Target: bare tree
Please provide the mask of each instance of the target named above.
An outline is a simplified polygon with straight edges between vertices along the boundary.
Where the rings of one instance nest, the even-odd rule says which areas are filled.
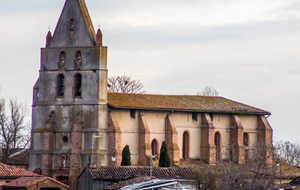
[[[205,87],[201,92],[199,91],[198,90],[197,95],[201,95],[212,96],[218,96],[219,94],[219,93],[214,87],[210,86],[205,86]]]
[[[217,185],[216,174],[213,168],[210,166],[206,164],[203,164],[195,166],[192,169],[192,171],[189,177],[191,179],[193,179],[193,183],[197,190],[204,190],[208,189],[212,190],[217,189]]]
[[[194,169],[191,175],[191,179],[194,179],[195,183],[195,187],[198,189],[223,190],[266,190],[273,186],[274,186],[276,170],[274,164],[268,163],[268,159],[272,158],[273,153],[273,149],[263,144],[252,146],[250,150],[251,154],[244,164],[237,164],[232,161],[228,160],[219,160],[217,166],[211,166],[207,165],[198,167]],[[207,185],[212,184],[212,187]]]
[[[108,83],[109,83],[108,87],[108,91],[111,92],[116,92],[133,93],[144,93],[148,92],[144,89],[144,84],[139,80],[135,80],[130,77],[130,76],[119,75],[117,76],[112,76],[108,78]]]
[[[2,162],[5,163],[11,154],[10,148],[23,148],[28,147],[28,146],[30,142],[30,125],[25,123],[25,119],[28,114],[28,107],[25,105],[17,103],[17,99],[13,100],[11,99],[9,102],[9,111],[6,111],[6,103],[5,101],[2,97],[0,100],[0,142],[2,150],[3,150],[2,154]]]
[[[300,148],[299,144],[290,142],[291,141],[279,141],[274,144],[275,149],[274,153],[274,157],[281,161],[285,162],[290,165],[299,166],[300,164]]]

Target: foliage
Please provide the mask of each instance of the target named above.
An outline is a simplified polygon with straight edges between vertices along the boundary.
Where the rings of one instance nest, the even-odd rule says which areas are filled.
[[[204,164],[194,168],[191,175],[191,179],[195,179],[195,187],[200,190],[204,189],[217,190],[266,190],[274,186],[275,177],[276,171],[274,164],[269,164],[268,159],[272,158],[273,149],[268,147],[264,145],[253,145],[249,150],[251,154],[244,164],[237,164],[231,161],[226,160],[220,160],[217,166],[211,166]]]
[[[148,92],[144,89],[144,84],[139,80],[135,80],[133,79],[129,76],[119,75],[121,76],[112,76],[108,78],[109,87],[108,90],[110,92],[116,92],[133,93],[144,93]]]
[[[198,90],[197,95],[201,95],[212,96],[218,96],[219,94],[219,93],[214,87],[210,86],[205,86],[205,87],[201,92],[199,91]]]
[[[216,181],[216,177],[215,172],[211,166],[204,164],[203,165],[199,165],[195,166],[192,168],[192,172],[189,177],[190,179],[194,179],[193,183],[197,190],[204,190],[208,189],[212,190],[216,189],[217,185]]]
[[[162,145],[160,151],[159,166],[160,167],[170,167],[170,160],[167,147],[165,140],[164,142],[163,140]]]
[[[275,149],[274,153],[274,157],[283,162],[285,162],[290,165],[299,166],[300,164],[300,148],[299,144],[290,142],[291,141],[279,141],[274,144]]]
[[[128,145],[126,145],[123,149],[122,153],[122,157],[121,166],[127,166],[131,165],[131,155],[130,150]]]
[[[0,140],[1,146],[3,150],[3,155],[2,162],[5,163],[11,154],[10,150],[13,148],[23,148],[28,147],[28,146],[30,142],[30,125],[25,123],[25,119],[28,114],[28,109],[26,105],[20,104],[17,101],[17,99],[13,100],[13,99],[9,100],[9,109],[7,114],[5,99],[1,98],[0,99]]]

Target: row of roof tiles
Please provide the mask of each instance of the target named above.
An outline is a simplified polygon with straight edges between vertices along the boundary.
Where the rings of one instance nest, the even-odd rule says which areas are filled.
[[[156,167],[152,168],[152,175],[150,167],[136,166],[126,166],[118,167],[106,166],[102,166],[104,167],[92,168],[86,168],[89,172],[91,175],[93,179],[108,180],[123,180],[136,177],[143,176],[153,176],[157,178],[164,179],[188,179],[189,174],[191,173],[191,169],[189,168],[162,168]]]
[[[1,163],[0,164],[0,177],[3,178],[15,178],[24,177],[28,177],[41,176],[39,175],[25,170],[15,167],[11,166]]]

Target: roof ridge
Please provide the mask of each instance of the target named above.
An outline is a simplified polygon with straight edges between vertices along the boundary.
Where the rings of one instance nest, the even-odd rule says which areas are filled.
[[[133,93],[117,92],[108,92],[108,94],[121,94],[136,95],[147,95],[162,96],[182,96],[197,97],[215,97],[224,98],[221,96],[216,96],[200,95],[192,95],[176,94],[155,94],[139,93]]]
[[[88,33],[90,37],[94,44],[96,42],[95,38],[96,34],[95,36],[95,31],[93,26],[92,21],[87,8],[86,4],[84,0],[77,0],[78,3],[84,20],[84,22],[86,26]]]

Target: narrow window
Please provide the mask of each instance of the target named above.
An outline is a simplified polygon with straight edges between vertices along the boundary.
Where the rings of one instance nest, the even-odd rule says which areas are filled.
[[[151,144],[152,154],[153,155],[158,155],[158,143],[156,139],[154,139]]]
[[[249,146],[249,137],[248,133],[244,133],[243,142],[244,146]]]
[[[198,116],[197,112],[192,112],[192,119],[196,121],[198,120]]]
[[[81,69],[81,64],[82,60],[81,57],[81,53],[82,52],[78,51],[76,53],[75,65],[75,69]]]
[[[69,21],[69,31],[74,31],[75,22],[73,18],[72,17]]]
[[[209,113],[211,120],[212,122],[213,120],[213,113]]]
[[[76,74],[74,80],[74,96],[79,96],[80,98],[82,90],[81,82],[82,82],[81,80],[82,78],[80,74]]]
[[[61,74],[59,74],[57,78],[57,96],[63,96],[64,94],[64,76]]]
[[[188,159],[189,157],[189,135],[187,131],[185,131],[183,135],[183,142],[182,157],[184,159]]]
[[[135,110],[134,109],[130,109],[130,117],[135,119]]]
[[[65,68],[65,52],[62,51],[60,54],[59,61],[59,67],[60,69]]]
[[[221,139],[220,134],[221,133],[217,132],[215,134],[215,139],[216,153],[216,160],[220,160],[221,158]]]

